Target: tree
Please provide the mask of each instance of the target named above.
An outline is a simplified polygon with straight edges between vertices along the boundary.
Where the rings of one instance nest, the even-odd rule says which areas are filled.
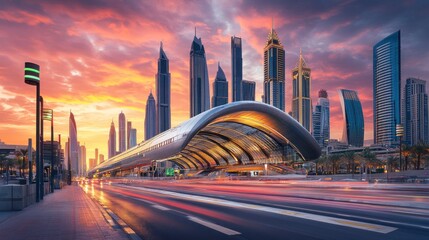
[[[411,147],[407,145],[403,145],[402,148],[402,154],[404,157],[404,165],[401,170],[408,170],[409,161],[409,157],[410,157],[412,153],[411,151]]]
[[[347,151],[342,154],[341,158],[346,161],[348,166],[348,171],[350,168],[351,165],[352,173],[352,178],[354,178],[355,164],[355,152],[349,151]]]
[[[411,153],[415,156],[417,157],[417,161],[415,165],[415,169],[418,170],[420,169],[421,161],[422,154],[423,155],[425,155],[429,153],[427,146],[421,143],[418,144],[411,147]]]
[[[380,163],[377,158],[375,154],[368,148],[365,148],[362,152],[361,154],[362,158],[364,161],[365,165],[370,167],[370,169],[369,173],[371,174],[371,168],[372,168],[378,164]]]
[[[394,168],[398,168],[399,158],[395,156],[389,156],[386,161],[386,164],[388,171],[392,172],[393,167]]]
[[[328,156],[328,161],[331,163],[332,167],[332,174],[336,174],[338,162],[340,161],[341,157],[341,155],[339,154],[332,154]]]
[[[22,176],[23,178],[25,170],[26,166],[26,162],[28,150],[26,149],[21,149],[17,151],[16,150],[15,155],[17,159],[20,176]]]

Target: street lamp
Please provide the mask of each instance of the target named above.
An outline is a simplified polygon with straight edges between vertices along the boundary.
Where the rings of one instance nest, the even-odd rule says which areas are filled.
[[[396,127],[396,136],[399,137],[399,157],[400,171],[402,171],[402,138],[404,135],[404,128],[402,124],[397,124]]]
[[[40,96],[40,106],[41,126],[41,134],[40,139],[39,139],[41,143],[40,148],[40,153],[41,157],[39,163],[39,169],[38,174],[40,177],[40,199],[43,200],[44,196],[44,155],[44,128],[43,115],[44,103],[43,98],[44,97]]]
[[[29,62],[25,62],[25,66],[24,71],[25,75],[24,76],[25,83],[31,85],[36,85],[36,172],[38,173],[39,168],[40,156],[40,106],[39,102],[40,94],[40,66],[36,64]],[[41,175],[37,174],[36,181],[36,202],[40,202],[40,176]],[[32,178],[32,170],[30,165],[30,175]]]
[[[53,109],[43,109],[43,120],[46,120],[51,122],[51,152],[50,173],[50,192],[53,193],[54,191],[54,186],[53,182],[54,178],[54,170],[53,172],[54,166],[54,160],[53,137],[54,133],[53,128]]]

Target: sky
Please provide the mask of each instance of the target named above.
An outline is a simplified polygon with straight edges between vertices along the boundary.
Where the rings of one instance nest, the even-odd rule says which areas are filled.
[[[24,62],[29,61],[41,65],[41,92],[45,101],[45,107],[54,109],[55,135],[61,134],[63,144],[67,139],[70,110],[74,114],[77,125],[78,139],[87,148],[87,158],[93,157],[95,147],[107,157],[107,144],[110,124],[113,119],[118,133],[118,115],[122,110],[137,132],[137,142],[143,141],[145,108],[147,98],[151,90],[155,91],[155,78],[160,41],[170,61],[172,103],[172,126],[176,126],[189,118],[189,53],[194,34],[201,38],[205,48],[211,86],[216,74],[218,61],[225,72],[231,89],[231,69],[230,38],[234,35],[243,39],[243,79],[256,81],[256,100],[260,101],[263,90],[263,49],[273,21],[275,29],[286,52],[286,111],[291,111],[292,68],[296,66],[300,47],[308,66],[312,69],[311,95],[314,106],[320,89],[326,89],[331,105],[331,139],[341,139],[343,118],[337,90],[343,88],[356,90],[362,103],[365,120],[365,140],[373,139],[372,46],[395,31],[401,30],[402,82],[408,77],[429,78],[429,50],[427,42],[429,38],[429,1],[306,1],[208,0],[182,1],[68,0],[62,1],[48,0],[30,1],[0,0],[0,140],[8,144],[26,144],[29,138],[35,138],[35,87],[24,83]],[[45,138],[49,138],[49,131],[45,130]]]

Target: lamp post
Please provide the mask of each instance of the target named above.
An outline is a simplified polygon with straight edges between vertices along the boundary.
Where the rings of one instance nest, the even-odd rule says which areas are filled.
[[[396,127],[396,136],[399,137],[399,159],[400,171],[402,171],[402,138],[404,135],[404,128],[402,124],[397,124]]]
[[[39,102],[40,94],[40,66],[36,64],[29,62],[25,62],[24,74],[24,79],[26,84],[32,85],[36,85],[36,173],[38,173],[40,157],[40,106]],[[36,202],[40,202],[40,176],[36,176]],[[30,174],[32,177],[32,171],[30,167]]]
[[[43,109],[43,120],[46,120],[51,122],[51,152],[50,171],[50,192],[53,193],[54,191],[54,186],[53,182],[54,178],[54,170],[53,172],[54,166],[54,158],[53,139],[54,132],[53,129],[53,109]]]
[[[40,109],[41,123],[41,127],[40,144],[41,142],[40,149],[40,157],[38,174],[40,177],[40,199],[43,200],[44,196],[44,155],[44,134],[43,109],[44,103],[43,98],[44,97],[40,96]]]

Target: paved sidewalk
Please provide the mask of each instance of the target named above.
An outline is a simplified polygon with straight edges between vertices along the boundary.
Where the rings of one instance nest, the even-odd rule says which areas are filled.
[[[19,212],[0,212],[0,239],[4,240],[15,239],[23,240],[27,239],[31,240],[68,239],[116,239],[129,239],[125,233],[120,229],[113,228],[103,216],[102,208],[89,198],[80,187],[73,185],[59,190],[55,190],[54,194],[50,194],[44,197],[43,201],[32,205]]]

